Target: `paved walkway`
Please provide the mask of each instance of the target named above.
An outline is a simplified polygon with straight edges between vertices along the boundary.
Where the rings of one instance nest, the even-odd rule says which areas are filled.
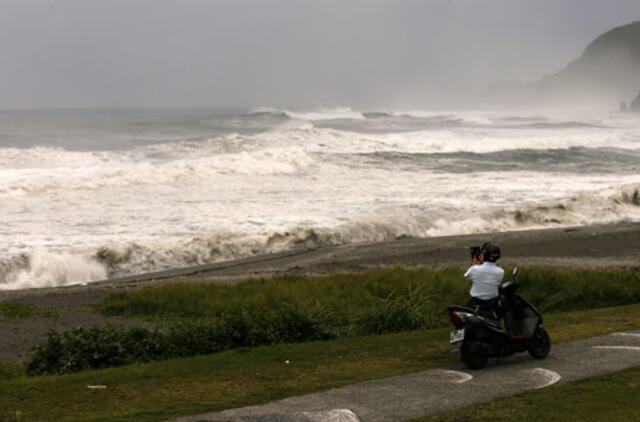
[[[327,391],[289,398],[271,403],[176,419],[173,422],[239,421],[269,422],[385,422],[402,421],[515,394],[528,390],[542,388],[552,384],[572,381],[640,365],[640,331],[635,331],[600,336],[584,340],[553,345],[550,355],[544,360],[535,360],[525,353],[498,360],[491,360],[485,369],[470,372],[461,363],[451,367],[360,383]]]

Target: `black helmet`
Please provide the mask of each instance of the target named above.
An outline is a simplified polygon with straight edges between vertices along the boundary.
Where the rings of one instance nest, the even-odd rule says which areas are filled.
[[[501,251],[499,247],[495,245],[491,244],[485,244],[487,245],[483,245],[483,250],[484,260],[490,262],[494,262],[498,260],[501,256]]]

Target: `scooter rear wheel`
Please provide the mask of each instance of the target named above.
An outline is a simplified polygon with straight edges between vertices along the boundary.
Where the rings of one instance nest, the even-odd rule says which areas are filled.
[[[482,369],[486,364],[488,360],[488,357],[480,352],[479,348],[475,346],[473,342],[469,341],[463,341],[460,351],[461,355],[461,359],[469,369]]]
[[[544,328],[538,326],[535,330],[533,335],[529,341],[527,349],[531,356],[537,359],[542,359],[546,358],[550,351],[551,343],[550,338],[548,334]]]

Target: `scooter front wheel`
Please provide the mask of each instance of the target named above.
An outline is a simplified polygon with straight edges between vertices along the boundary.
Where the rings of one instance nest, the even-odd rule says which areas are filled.
[[[531,356],[537,359],[542,359],[546,358],[550,351],[551,343],[550,338],[548,334],[544,328],[538,326],[535,330],[533,335],[529,341],[527,349]]]
[[[479,347],[471,341],[463,341],[460,351],[461,355],[461,359],[469,369],[482,369],[486,364],[488,360],[488,357],[482,353]]]

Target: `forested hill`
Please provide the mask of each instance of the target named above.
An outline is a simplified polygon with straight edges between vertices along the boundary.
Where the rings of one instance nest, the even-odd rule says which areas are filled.
[[[599,36],[587,46],[581,55],[561,70],[543,77],[540,81],[534,83],[490,88],[484,99],[490,102],[508,104],[518,104],[536,106],[578,106],[588,104],[610,108],[617,107],[620,101],[629,102],[635,98],[640,88],[640,20],[608,31]]]

